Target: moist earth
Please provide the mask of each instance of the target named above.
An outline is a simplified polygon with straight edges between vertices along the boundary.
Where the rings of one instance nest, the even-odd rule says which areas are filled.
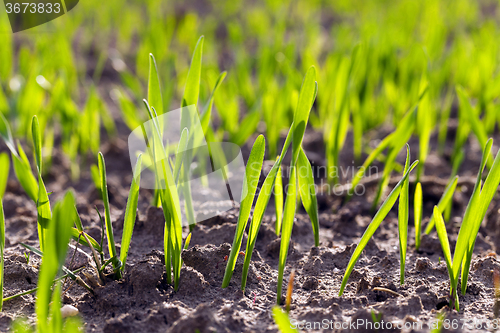
[[[371,206],[377,184],[377,179],[366,178],[362,181],[366,192],[345,202],[343,195],[319,194],[320,220],[320,247],[315,247],[310,221],[305,211],[299,209],[295,219],[285,273],[285,284],[294,270],[295,277],[290,316],[292,323],[302,322],[303,331],[401,331],[396,325],[407,325],[405,331],[428,331],[441,312],[451,324],[442,331],[463,331],[463,325],[484,322],[483,326],[472,330],[486,329],[486,324],[494,325],[496,303],[494,287],[494,274],[500,267],[496,252],[500,244],[500,199],[494,198],[478,235],[466,295],[460,295],[460,312],[448,308],[449,283],[446,263],[435,231],[423,236],[419,251],[415,251],[413,217],[410,212],[408,247],[404,285],[400,284],[400,260],[397,221],[397,204],[382,223],[355,266],[343,295],[338,297],[341,281],[348,262],[356,245],[373,216]],[[151,206],[152,192],[141,189],[138,215],[124,277],[121,281],[108,280],[104,286],[96,286],[91,278],[85,280],[94,287],[94,295],[69,280],[64,284],[63,303],[75,306],[79,311],[88,332],[274,332],[278,330],[271,316],[271,310],[276,301],[277,275],[280,240],[274,229],[274,202],[270,203],[257,238],[245,291],[239,290],[244,256],[240,255],[229,288],[221,288],[226,262],[235,232],[238,213],[238,207],[196,225],[192,233],[191,245],[183,253],[180,288],[176,291],[166,283],[163,249],[164,220],[162,210]],[[28,257],[20,242],[37,247],[36,209],[11,174],[4,202],[6,219],[6,238],[4,298],[36,287],[40,260],[34,253]],[[98,191],[94,188],[89,174],[84,171],[78,183],[70,180],[66,161],[58,153],[46,182],[48,191],[55,191],[50,200],[60,198],[65,190],[72,187],[77,195],[77,207],[88,233],[100,241],[101,229],[94,207],[103,210]],[[123,218],[131,175],[126,147],[119,138],[103,147],[108,167],[108,177],[112,216],[116,239],[119,244],[123,226]],[[460,172],[459,186],[453,198],[453,211],[447,229],[453,251],[464,210],[471,193],[481,154],[478,144],[473,140],[465,145],[466,158]],[[431,152],[426,164],[426,174],[422,179],[424,203],[424,228],[446,185],[447,178],[451,172],[449,154],[445,151],[444,157]],[[7,331],[15,318],[24,317],[34,324],[35,294],[29,294],[5,302],[0,317],[0,331]],[[307,129],[304,146],[314,166],[324,165],[321,135]],[[67,266],[73,269],[81,268],[90,276],[95,274],[90,264],[88,249],[79,247],[73,259],[74,245],[68,253]],[[392,322],[393,328],[369,329],[368,323]],[[341,158],[345,166],[352,165],[353,153],[343,152]],[[417,140],[411,140],[412,159],[417,158]],[[366,324],[356,328],[346,324],[359,321]],[[394,186],[400,176],[395,174],[390,186]],[[432,138],[432,151],[436,151],[436,138]],[[245,251],[246,239],[245,234],[241,250]],[[242,149],[247,157],[250,145]],[[404,163],[403,151],[398,161]],[[411,178],[411,186],[415,186],[415,179]],[[353,141],[348,137],[346,147]],[[383,130],[373,135],[383,135]]]

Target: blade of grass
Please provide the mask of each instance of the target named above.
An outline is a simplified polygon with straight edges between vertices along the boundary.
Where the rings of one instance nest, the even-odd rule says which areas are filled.
[[[404,182],[409,176],[409,174],[418,163],[418,160],[413,162],[401,180],[397,184],[393,189],[376,214],[368,227],[365,231],[354,252],[349,262],[344,275],[339,293],[339,297],[342,295],[350,275],[353,269],[363,250],[366,246],[369,240],[373,235],[380,225],[383,220],[387,215],[392,208],[396,201],[400,193],[402,186]]]
[[[9,173],[10,165],[10,161],[9,156],[5,153],[0,153],[0,170],[2,170],[2,172],[0,175],[0,199],[3,198],[6,189]]]
[[[30,199],[36,203],[37,202],[38,184],[32,172],[30,164],[20,144],[17,145],[17,150],[12,134],[11,129],[9,124],[1,112],[0,113],[0,135],[11,152],[13,163],[14,171],[19,182]]]
[[[37,211],[37,218],[39,241],[41,250],[44,251],[46,234],[46,230],[51,219],[51,211],[49,198],[42,178],[42,142],[38,119],[36,115],[32,119],[32,137],[34,146],[35,156],[38,174],[38,182]]]
[[[415,189],[414,198],[414,214],[415,236],[415,244],[416,250],[418,250],[420,245],[421,237],[421,232],[422,212],[423,206],[422,189],[421,184],[422,183],[418,182]]]
[[[105,212],[105,218],[106,232],[109,254],[111,258],[116,258],[113,262],[113,269],[115,273],[117,279],[121,279],[121,271],[118,269],[121,265],[118,260],[114,238],[112,224],[111,219],[107,185],[106,172],[105,161],[103,156],[101,152],[99,152],[98,157],[98,165],[100,173],[102,196]]]
[[[443,213],[445,209],[451,201],[452,198],[456,188],[458,180],[458,176],[455,176],[449,183],[445,189],[442,196],[439,201],[437,206],[440,212]],[[431,232],[434,227],[434,216],[432,216],[426,228],[425,233],[428,234]]]
[[[139,193],[140,182],[142,163],[142,155],[139,155],[136,164],[130,189],[125,212],[124,220],[124,224],[121,245],[120,253],[121,269],[123,272],[125,266],[130,245],[134,227],[137,214],[137,209]]]
[[[284,203],[283,190],[283,182],[282,177],[281,164],[277,170],[276,178],[275,183],[275,208],[276,214],[275,231],[277,236],[279,236],[281,232],[281,227],[283,216],[283,207]],[[276,159],[279,160],[279,157]]]
[[[409,176],[404,181],[399,195],[398,218],[398,228],[400,251],[400,284],[403,285],[404,283],[405,268],[407,245],[409,209]],[[408,170],[410,157],[410,151],[408,143],[407,146],[407,155],[403,174],[406,174]]]
[[[242,196],[246,193],[246,195],[242,201],[240,207],[240,212],[238,218],[237,227],[230,254],[227,262],[222,288],[226,288],[229,284],[236,264],[237,257],[240,251],[241,244],[253,203],[262,167],[265,150],[265,139],[261,134],[256,140],[252,148],[245,171],[245,176],[243,185]]]
[[[5,219],[3,207],[3,196],[5,192],[8,176],[9,175],[10,161],[7,154],[3,153],[0,156],[0,169],[2,172],[0,175],[0,311],[2,311],[3,303],[3,296],[4,274],[4,259],[5,237]]]
[[[311,109],[317,94],[316,71],[314,66],[311,66],[306,73],[301,88],[292,126],[292,165],[295,165],[298,158],[302,143],[303,138]]]
[[[314,235],[314,243],[317,248],[319,245],[319,227],[318,206],[317,202],[313,171],[310,163],[302,148],[297,161],[297,170],[299,189],[301,199],[304,207],[310,218]]]
[[[491,138],[487,143],[483,150],[483,154],[475,185],[470,199],[465,211],[462,224],[460,228],[453,258],[454,258],[453,265],[453,281],[452,288],[456,289],[458,284],[458,276],[465,254],[469,248],[469,239],[472,237],[476,238],[477,234],[473,236],[474,220],[482,220],[477,203],[480,198],[481,186],[481,177],[486,164],[486,162],[489,157],[492,144]],[[500,156],[498,153],[496,157]]]
[[[165,261],[167,272],[167,282],[170,281],[171,268],[173,269],[174,277],[174,289],[178,290],[180,277],[181,263],[182,224],[180,210],[180,203],[173,174],[168,161],[163,144],[155,109],[150,107],[147,101],[143,100],[151,120],[152,148],[152,160],[155,161],[154,167],[156,178],[156,184],[159,190],[159,196],[165,219],[164,247],[165,251]]]
[[[181,104],[181,108],[182,107],[193,105],[197,106],[198,102],[200,85],[201,70],[202,62],[202,56],[203,48],[204,36],[201,36],[198,41],[194,50],[191,63],[186,81],[183,99]]]
[[[273,319],[281,333],[296,333],[300,332],[296,329],[294,329],[292,324],[291,323],[287,313],[282,311],[279,306],[274,305],[272,309],[272,313]]]
[[[243,267],[241,286],[241,290],[245,290],[248,272],[249,267],[255,244],[265,211],[268,205],[273,189],[273,184],[278,183],[278,175],[280,172],[283,159],[287,152],[291,141],[291,130],[287,136],[280,156],[276,161],[269,173],[268,173],[259,193],[255,206],[249,230],[245,254],[245,259]],[[283,191],[282,187],[280,191]],[[280,231],[280,228],[276,230]]]
[[[297,178],[295,165],[292,165],[290,171],[290,177],[287,189],[287,194],[285,203],[280,248],[278,278],[277,289],[277,305],[281,304],[281,297],[283,277],[292,231],[294,218],[296,213],[297,191]]]
[[[444,221],[441,213],[438,207],[434,205],[433,215],[436,222],[436,228],[439,240],[441,244],[447,267],[449,275],[451,288],[452,297],[455,297],[456,289],[453,284],[454,277],[453,276],[453,264],[449,242]]]
[[[497,154],[480,193],[475,209],[474,209],[476,218],[472,220],[472,231],[469,236],[468,246],[462,267],[461,284],[462,290],[462,294],[465,294],[466,290],[469,270],[476,238],[482,221],[486,215],[487,210],[495,194],[500,183],[500,153],[497,152]],[[490,139],[485,146],[488,152],[492,142]]]
[[[65,260],[68,245],[71,233],[71,226],[73,222],[75,199],[72,192],[67,192],[63,200],[56,204],[52,220],[47,231],[47,240],[45,254],[43,257],[38,282],[38,288],[36,304],[36,312],[39,332],[44,333],[49,332],[47,319],[49,314],[49,304],[51,300],[51,287],[56,276],[60,270]]]
[[[154,107],[157,111],[159,115],[164,113],[163,105],[163,101],[160,82],[158,70],[155,58],[150,52],[149,57],[149,68],[148,91],[148,101],[150,106]]]

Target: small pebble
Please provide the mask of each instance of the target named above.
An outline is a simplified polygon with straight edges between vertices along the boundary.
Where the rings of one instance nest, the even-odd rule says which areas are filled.
[[[64,305],[61,309],[61,314],[62,318],[65,318],[75,316],[79,314],[79,310],[75,307],[70,305]]]

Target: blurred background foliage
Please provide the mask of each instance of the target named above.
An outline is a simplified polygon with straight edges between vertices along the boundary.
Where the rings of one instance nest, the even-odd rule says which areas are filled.
[[[420,139],[421,154],[425,155],[430,135],[437,132],[443,145],[452,108],[459,103],[454,87],[462,86],[487,134],[493,133],[500,118],[498,99],[500,92],[499,61],[500,1],[444,0],[361,1],[357,0],[317,1],[231,0],[164,1],[158,0],[111,0],[107,1],[85,0],[66,15],[41,27],[12,35],[4,12],[0,17],[0,111],[11,122],[15,137],[23,138],[29,135],[29,125],[33,115],[38,115],[43,133],[44,155],[50,160],[53,147],[59,144],[70,160],[75,161],[91,152],[95,157],[103,135],[113,139],[117,134],[128,135],[122,128],[124,123],[130,129],[147,118],[140,101],[147,96],[148,58],[152,52],[156,59],[162,83],[164,110],[179,108],[193,50],[200,35],[205,37],[200,99],[206,102],[221,70],[229,73],[216,94],[213,122],[216,138],[243,144],[256,132],[265,133],[269,146],[268,158],[275,159],[281,131],[289,128],[303,75],[310,65],[317,67],[319,92],[309,124],[324,135],[327,165],[338,165],[338,152],[343,148],[348,131],[353,133],[353,152],[358,161],[366,151],[366,132],[386,124],[396,127],[427,86],[427,93],[420,103],[415,133]],[[78,165],[74,165],[74,177],[79,175]]]

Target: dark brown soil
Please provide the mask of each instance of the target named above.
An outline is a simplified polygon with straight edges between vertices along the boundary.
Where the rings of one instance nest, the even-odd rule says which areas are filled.
[[[447,319],[458,321],[460,332],[464,320],[493,320],[494,295],[493,274],[500,266],[496,252],[500,244],[500,200],[494,199],[477,239],[467,294],[460,297],[461,311],[447,309],[449,280],[440,245],[435,233],[423,236],[420,252],[415,250],[413,220],[411,213],[405,284],[400,285],[397,219],[397,206],[386,218],[356,265],[343,296],[338,296],[341,280],[355,245],[372,219],[370,209],[377,183],[366,180],[366,194],[354,198],[342,207],[340,196],[319,195],[321,246],[313,247],[313,235],[309,219],[303,210],[299,210],[295,221],[285,276],[286,283],[292,268],[296,274],[290,317],[295,321],[344,323],[364,319],[372,321],[372,313],[385,322],[422,324],[423,328],[414,331],[429,331],[428,323],[435,320],[439,310],[444,309]],[[96,287],[94,296],[79,286],[67,284],[63,302],[78,307],[88,332],[235,332],[276,332],[277,328],[272,319],[270,309],[275,304],[279,246],[279,239],[274,233],[273,202],[269,207],[258,237],[245,292],[239,291],[243,257],[239,257],[230,287],[221,289],[225,265],[224,257],[229,253],[235,229],[238,211],[234,209],[197,225],[193,233],[190,248],[183,253],[184,265],[182,269],[180,287],[177,292],[165,282],[163,255],[163,215],[160,210],[149,206],[151,192],[141,190],[138,219],[135,228],[124,278],[120,281],[109,280],[104,287]],[[33,253],[27,263],[20,241],[37,246],[36,209],[11,175],[4,201],[6,217],[7,246],[5,264],[5,297],[36,287],[40,261]],[[100,227],[93,206],[97,205],[102,211],[102,205],[86,171],[79,182],[73,184],[69,179],[65,160],[57,157],[47,181],[47,190],[55,192],[51,200],[57,200],[70,185],[77,191],[78,209],[90,235],[100,240]],[[122,231],[123,216],[131,175],[126,147],[118,140],[103,148],[108,166],[109,189],[116,240],[119,244]],[[468,201],[479,162],[480,153],[477,143],[473,140],[466,145],[467,156],[460,173],[460,184],[454,198],[453,215],[447,226],[453,252],[463,212]],[[433,153],[429,156],[423,181],[425,226],[433,207],[439,200],[451,169],[448,160]],[[5,303],[0,316],[0,331],[7,331],[13,319],[23,315],[33,322],[35,295],[26,295]],[[304,145],[316,166],[324,164],[320,135],[308,131]],[[86,255],[78,252],[71,268],[85,267],[85,271],[93,275]],[[342,160],[352,162],[351,146],[348,138]],[[418,142],[411,140],[412,156],[416,157]],[[389,289],[394,292],[376,291],[376,287]],[[302,331],[332,331],[327,328]],[[350,327],[335,330],[349,331]]]

